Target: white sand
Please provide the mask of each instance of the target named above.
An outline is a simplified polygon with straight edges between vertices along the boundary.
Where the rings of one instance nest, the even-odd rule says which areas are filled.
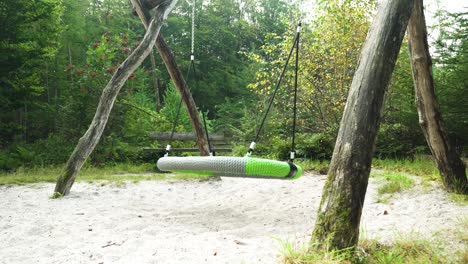
[[[53,190],[54,184],[47,184],[7,187],[0,187],[1,200],[0,215],[0,263],[277,263],[280,252],[280,244],[277,239],[293,241],[299,244],[309,241],[325,178],[309,174],[295,181],[228,178],[215,182],[181,181],[177,182],[161,181],[130,183],[123,187],[81,183],[75,183],[70,196],[52,200],[48,198]],[[448,201],[447,194],[440,190],[434,189],[426,193],[414,190],[400,194],[389,204],[376,203],[376,186],[372,180],[369,187],[361,225],[366,237],[384,240],[394,239],[395,235],[415,231],[427,237],[442,233],[453,238],[460,223],[459,217],[468,217],[467,206],[460,206]]]

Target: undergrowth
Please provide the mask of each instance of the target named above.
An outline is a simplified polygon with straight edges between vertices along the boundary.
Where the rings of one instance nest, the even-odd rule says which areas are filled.
[[[124,163],[119,164],[114,164],[102,167],[95,167],[87,166],[83,167],[76,179],[77,181],[94,182],[100,182],[101,185],[113,184],[117,186],[124,186],[126,181],[135,182],[150,180],[176,179],[178,180],[199,179],[204,179],[208,177],[194,174],[173,174],[159,173],[155,172],[155,164],[141,164],[137,165]],[[0,172],[0,185],[21,185],[30,183],[45,182],[56,182],[57,178],[61,173],[63,169],[63,166],[48,166],[50,167],[20,168],[13,172]]]
[[[390,171],[407,173],[412,175],[419,176],[424,180],[429,180],[431,181],[440,180],[439,172],[434,162],[429,159],[419,158],[414,160],[406,159],[374,159],[372,162],[373,167],[376,168]]]
[[[298,159],[297,158],[296,163],[302,167],[304,171],[313,171],[317,172],[321,174],[327,174],[330,162],[329,160],[312,160]]]
[[[310,264],[314,263],[323,264],[333,264],[337,263],[352,264],[401,264],[444,263],[466,263],[466,252],[460,251],[448,254],[442,246],[437,242],[422,239],[408,238],[400,238],[386,245],[375,240],[363,239],[355,250],[323,251],[317,251],[312,247],[296,245],[288,241],[284,242],[280,241],[281,247],[281,262],[287,264]]]

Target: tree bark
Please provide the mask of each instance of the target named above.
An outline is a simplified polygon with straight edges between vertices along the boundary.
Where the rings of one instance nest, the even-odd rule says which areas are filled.
[[[177,64],[174,56],[161,34],[157,38],[156,46],[163,61],[181,97],[189,117],[193,129],[196,136],[196,143],[200,151],[200,155],[205,156],[209,156],[210,154],[208,142],[202,123],[199,117],[197,108],[194,100],[186,82]],[[144,26],[147,27],[149,19],[149,15],[146,9],[143,8],[138,0],[131,0],[134,7]],[[156,2],[165,2],[163,1],[153,1]]]
[[[389,83],[402,42],[413,4],[413,0],[388,0],[381,3],[377,14],[368,33],[350,89],[327,178],[324,188],[315,226],[312,236],[312,244],[319,249],[343,249],[357,246],[360,222],[371,166],[371,162],[380,121],[385,92]]]
[[[109,116],[116,98],[121,88],[125,83],[128,78],[149,54],[154,46],[162,24],[168,13],[172,10],[173,6],[177,0],[173,0],[169,5],[160,5],[157,9],[154,17],[149,24],[149,28],[140,44],[119,67],[103,90],[95,115],[87,131],[79,141],[72,154],[68,160],[65,168],[62,174],[58,177],[55,189],[55,193],[63,195],[68,195],[76,177],[86,160],[92,152],[99,141],[107,122]]]
[[[415,0],[415,6],[408,25],[408,40],[413,76],[416,98],[416,102],[419,118],[419,122],[436,163],[442,178],[443,184],[448,191],[457,193],[468,194],[468,184],[465,166],[456,151],[454,146],[450,143],[449,138],[444,126],[438,102],[435,94],[435,90],[432,72],[432,62],[428,46],[427,37],[427,33],[422,0]]]

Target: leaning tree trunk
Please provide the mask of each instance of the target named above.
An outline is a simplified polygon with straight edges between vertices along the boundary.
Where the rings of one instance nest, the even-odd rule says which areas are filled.
[[[103,90],[95,115],[87,131],[79,141],[72,154],[68,160],[64,172],[58,178],[56,183],[55,192],[64,195],[68,195],[77,175],[85,162],[99,141],[104,129],[116,98],[121,88],[129,77],[148,55],[154,46],[162,24],[168,13],[171,11],[177,0],[174,0],[166,5],[161,5],[157,8],[155,16],[150,22],[148,30],[140,44],[119,67]]]
[[[372,24],[362,50],[360,58],[350,89],[327,178],[324,188],[315,226],[312,237],[312,242],[318,249],[342,249],[356,246],[359,238],[359,228],[362,209],[364,202],[374,148],[379,125],[384,97],[399,52],[413,4],[413,0],[389,0],[382,2]]]
[[[200,152],[200,155],[205,156],[211,155],[210,154],[208,142],[201,120],[200,120],[197,107],[187,84],[184,79],[182,74],[177,64],[174,56],[161,34],[157,38],[156,46],[160,55],[163,60],[170,75],[181,97],[187,112],[196,137],[196,142]],[[148,26],[149,14],[146,8],[150,9],[160,5],[160,4],[166,0],[131,0],[131,1],[136,12],[140,18],[146,29]]]
[[[419,118],[419,122],[441,175],[444,185],[448,191],[466,194],[468,194],[468,182],[464,164],[457,153],[455,149],[451,144],[447,133],[444,127],[440,110],[434,89],[434,84],[432,74],[432,63],[428,47],[426,26],[423,9],[423,0],[415,0],[415,6],[408,25],[408,39],[416,98],[416,102]]]

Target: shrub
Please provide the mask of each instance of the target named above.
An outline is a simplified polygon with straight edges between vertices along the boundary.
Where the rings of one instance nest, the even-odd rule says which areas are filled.
[[[424,137],[422,136],[420,131],[413,131],[408,127],[398,123],[394,124],[382,124],[380,128],[376,146],[375,156],[382,158],[388,158],[411,157],[415,154],[416,146],[425,143],[420,141],[419,143],[420,139],[424,140]]]
[[[27,167],[40,166],[65,163],[73,150],[74,142],[61,136],[55,135],[51,135],[49,138],[40,140],[30,144],[20,143],[11,145],[10,147],[0,153],[0,170],[10,171],[22,167]]]
[[[299,156],[310,159],[316,159],[321,160],[330,159],[332,155],[335,142],[335,137],[329,132],[321,132],[323,133],[302,134],[298,135],[298,142],[297,151]]]

